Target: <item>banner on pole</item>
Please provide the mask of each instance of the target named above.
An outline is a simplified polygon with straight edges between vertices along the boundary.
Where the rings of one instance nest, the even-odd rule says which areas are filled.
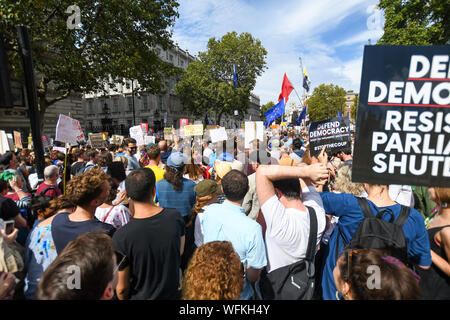
[[[17,131],[13,131],[14,139],[15,148],[18,149],[23,149],[22,141],[21,137],[21,133]]]
[[[450,46],[376,46],[365,46],[364,54],[359,103],[356,126],[352,176],[353,181],[387,185],[394,184],[450,188],[450,75],[449,70]]]

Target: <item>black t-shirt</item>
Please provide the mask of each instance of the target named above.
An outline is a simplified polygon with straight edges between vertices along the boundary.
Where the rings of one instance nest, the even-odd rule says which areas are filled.
[[[112,225],[104,223],[96,219],[78,222],[72,221],[68,218],[69,213],[63,212],[54,217],[52,221],[51,228],[52,237],[54,242],[57,253],[60,254],[62,250],[66,247],[69,242],[75,240],[78,236],[78,235],[90,232],[103,232],[107,234],[112,237],[116,229]]]
[[[0,218],[4,220],[5,221],[14,219],[20,212],[20,210],[12,199],[6,197],[0,196]]]
[[[174,209],[165,208],[159,213],[149,218],[137,219],[132,218],[127,224],[118,230],[113,237],[113,242],[115,249],[126,257],[119,270],[123,270],[126,266],[130,266],[130,300],[158,299],[171,300],[179,298],[178,289],[179,283],[180,253],[180,244],[181,238],[185,233],[185,223],[180,213]]]
[[[86,163],[87,162],[78,162],[74,163],[71,167],[70,171],[71,175],[75,176],[76,174],[77,176],[78,171],[85,167]]]

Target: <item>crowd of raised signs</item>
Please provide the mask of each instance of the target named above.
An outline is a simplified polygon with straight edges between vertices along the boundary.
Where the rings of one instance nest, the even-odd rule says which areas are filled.
[[[122,145],[110,144],[99,150],[83,144],[69,149],[66,154],[46,149],[44,181],[38,180],[33,150],[26,149],[6,152],[0,156],[0,217],[2,221],[0,243],[0,298],[54,300],[79,299],[125,299],[250,300],[292,299],[357,300],[450,299],[450,188],[362,183],[352,182],[353,133],[351,147],[332,153],[324,147],[317,156],[310,156],[308,135],[289,128],[267,130],[263,140],[254,139],[246,145],[244,137],[238,134],[226,140],[213,143],[206,137],[178,137],[138,146],[133,138],[125,138]]]

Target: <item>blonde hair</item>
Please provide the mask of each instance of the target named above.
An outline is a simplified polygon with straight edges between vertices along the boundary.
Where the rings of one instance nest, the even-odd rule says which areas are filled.
[[[348,165],[343,165],[337,172],[337,176],[334,185],[336,191],[352,194],[356,196],[360,196],[365,190],[362,183],[356,183],[352,182],[352,168]]]
[[[434,187],[437,197],[437,199],[436,199],[440,204],[449,203],[450,201],[450,188],[446,188]]]
[[[122,162],[125,168],[128,166],[128,161],[127,157],[126,157],[122,155],[121,155],[119,156],[118,156],[114,158],[114,162]]]

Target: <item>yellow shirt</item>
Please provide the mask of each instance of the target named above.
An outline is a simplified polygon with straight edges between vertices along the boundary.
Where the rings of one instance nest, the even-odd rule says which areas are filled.
[[[160,168],[157,166],[146,166],[146,168],[148,168],[152,170],[154,172],[156,180],[155,183],[159,181],[160,180],[164,179],[164,176],[165,170]]]

